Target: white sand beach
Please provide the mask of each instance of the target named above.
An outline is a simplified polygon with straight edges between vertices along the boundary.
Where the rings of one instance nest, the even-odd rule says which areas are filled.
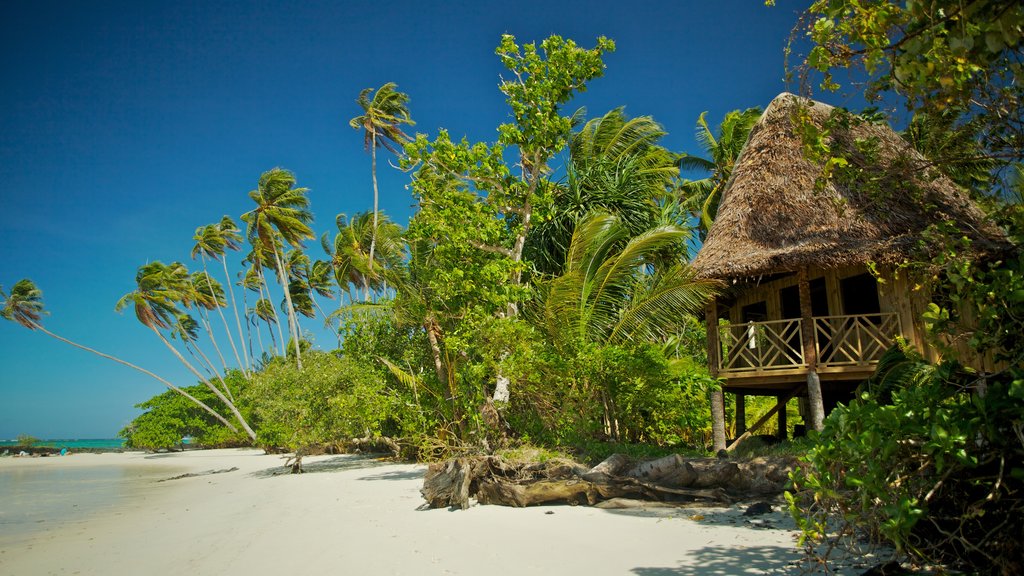
[[[308,474],[286,475],[281,457],[243,449],[160,454],[82,454],[45,458],[5,458],[0,461],[0,474],[49,467],[53,470],[112,466],[139,473],[127,480],[133,488],[95,511],[0,532],[0,575],[145,575],[380,574],[491,574],[684,575],[777,574],[798,572],[794,530],[784,511],[764,516],[770,527],[753,528],[739,506],[727,509],[604,510],[585,507],[556,506],[519,509],[479,505],[465,511],[423,510],[419,491],[425,466],[385,463],[358,456],[321,456],[306,459]],[[161,478],[234,467],[234,471],[157,482]]]

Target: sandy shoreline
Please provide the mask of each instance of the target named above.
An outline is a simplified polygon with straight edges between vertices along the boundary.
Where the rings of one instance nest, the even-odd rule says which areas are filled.
[[[74,455],[63,458],[2,459],[0,471],[33,466],[121,466],[172,475],[238,467],[237,471],[158,482],[150,474],[135,493],[84,519],[7,540],[0,548],[0,575],[42,574],[253,575],[296,572],[354,574],[627,574],[642,575],[794,573],[800,555],[794,547],[795,534],[784,512],[768,516],[771,528],[751,528],[739,508],[694,510],[660,509],[622,511],[562,506],[517,509],[478,505],[466,511],[420,510],[423,465],[382,463],[353,456],[324,456],[307,459],[309,474],[283,475],[283,459],[254,450],[211,450],[162,455],[135,453]]]

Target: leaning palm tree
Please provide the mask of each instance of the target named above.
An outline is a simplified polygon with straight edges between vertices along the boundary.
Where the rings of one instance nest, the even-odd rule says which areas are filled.
[[[265,298],[259,298],[250,312],[254,319],[262,320],[267,325],[272,341],[272,345],[275,350],[279,349],[275,339],[272,325],[278,323],[275,309],[271,301]]]
[[[161,331],[166,329],[181,335],[186,322],[181,319],[184,315],[178,304],[190,306],[194,297],[191,292],[188,272],[184,265],[176,262],[169,265],[156,261],[140,267],[136,275],[136,289],[122,297],[115,306],[115,310],[120,312],[129,306],[133,307],[136,317],[143,325],[152,330],[157,337],[182,364],[205,384],[232,413],[250,438],[255,441],[256,435],[234,403],[216,386],[179,352]]]
[[[245,288],[258,293],[258,299],[266,299],[269,303],[270,295],[270,289],[263,272],[265,267],[273,268],[273,256],[266,253],[264,249],[254,246],[242,262],[251,265],[244,273],[242,284]],[[269,312],[274,318],[273,325],[277,327],[277,331],[281,342],[285,342],[284,336],[276,309],[271,305]],[[274,349],[276,353],[283,354],[283,350],[278,350],[275,342]],[[273,326],[268,324],[268,329],[273,330]],[[261,351],[264,349],[261,344]]]
[[[309,210],[308,188],[295,188],[296,179],[292,173],[278,167],[261,174],[257,188],[248,194],[256,204],[256,208],[241,217],[247,224],[247,236],[252,244],[272,253],[276,270],[287,301],[289,325],[292,339],[298,344],[300,338],[283,257],[278,245],[279,239],[295,248],[301,247],[304,240],[315,238],[309,225],[314,218]],[[300,347],[296,345],[296,357],[298,368],[302,367]]]
[[[244,339],[228,271],[225,253],[227,249],[239,250],[241,238],[234,223],[228,216],[224,216],[219,224],[211,224],[197,228],[193,237],[195,243],[191,252],[191,256],[194,260],[199,254],[203,265],[203,270],[209,275],[207,267],[207,258],[222,262],[238,330],[239,339]],[[239,354],[231,329],[228,325],[220,306],[217,311],[224,326],[231,347],[239,366],[246,372],[249,368],[249,360],[243,345],[243,355]],[[245,355],[245,363],[241,360]]]
[[[0,317],[14,322],[30,330],[41,332],[64,343],[126,366],[153,378],[197,405],[217,419],[233,432],[238,431],[235,426],[211,407],[153,372],[129,362],[75,342],[58,335],[42,327],[42,317],[46,315],[41,292],[30,279],[22,279],[16,283],[8,295],[0,285],[0,296],[3,300],[3,305],[0,311]]]
[[[401,129],[402,124],[413,125],[407,106],[409,96],[396,90],[397,84],[389,81],[374,92],[374,88],[367,88],[361,91],[356,102],[364,112],[348,121],[351,128],[363,131],[365,148],[371,152],[371,171],[373,187],[373,220],[372,233],[369,250],[369,271],[372,276],[377,242],[379,195],[376,171],[376,152],[378,143],[393,153],[399,154],[398,147],[410,138]]]
[[[741,111],[737,110],[727,113],[718,128],[718,137],[713,133],[705,119],[707,112],[702,112],[697,121],[696,137],[707,157],[684,155],[680,160],[680,169],[686,171],[707,171],[710,175],[698,180],[684,182],[681,186],[681,194],[691,213],[699,219],[698,230],[703,237],[709,229],[716,215],[721,193],[744,146],[751,130],[761,116],[762,110],[756,107]]]

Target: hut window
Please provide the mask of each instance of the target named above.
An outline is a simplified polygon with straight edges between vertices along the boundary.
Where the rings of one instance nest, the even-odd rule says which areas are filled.
[[[881,313],[876,280],[871,274],[866,273],[846,278],[840,280],[840,288],[844,315],[857,315],[876,314]]]
[[[813,317],[829,316],[829,311],[826,284],[824,278],[816,278],[809,282],[811,298],[811,309]],[[799,291],[798,285],[782,288],[779,292],[782,319],[801,318]]]

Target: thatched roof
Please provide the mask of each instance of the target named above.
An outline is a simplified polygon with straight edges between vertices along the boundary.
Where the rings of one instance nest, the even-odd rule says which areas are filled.
[[[952,220],[983,251],[1007,246],[1005,238],[955,184],[931,170],[922,169],[928,162],[889,127],[857,121],[830,131],[832,153],[841,154],[870,175],[868,181],[844,182],[837,177],[816,188],[815,183],[822,173],[822,165],[806,159],[800,135],[795,131],[793,117],[803,108],[815,126],[822,127],[834,110],[831,106],[784,93],[773,100],[754,128],[725,188],[715,221],[693,264],[701,277],[732,279],[797,271],[806,266],[829,268],[867,263],[892,264],[912,256],[925,229],[939,221]],[[877,143],[877,152],[864,153],[855,146],[856,142]]]

